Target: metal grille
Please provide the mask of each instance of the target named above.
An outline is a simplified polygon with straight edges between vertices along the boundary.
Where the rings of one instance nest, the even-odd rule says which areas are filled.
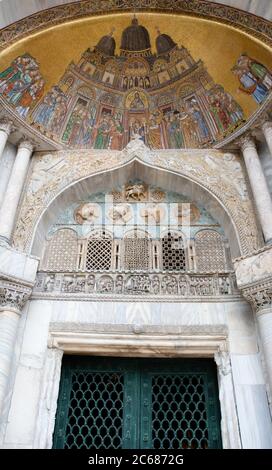
[[[77,255],[78,249],[77,234],[73,230],[69,229],[61,229],[56,232],[48,243],[48,246],[43,259],[43,269],[50,271],[72,271],[76,269],[77,263]]]
[[[117,373],[91,373],[81,372],[72,374],[72,386],[66,431],[65,444],[64,448],[74,449],[107,448],[118,449],[122,447],[123,406],[124,386],[123,376]]]
[[[147,238],[124,238],[124,270],[149,270],[149,242]]]
[[[196,375],[193,376],[167,375],[152,376],[152,430],[153,448],[158,449],[204,449],[208,448],[208,428],[203,377]]]
[[[223,242],[222,237],[218,232],[211,230],[204,230],[196,234],[195,240],[196,258],[197,268],[198,272],[223,272],[226,268],[226,262],[224,242]]]
[[[112,238],[101,237],[99,238],[93,237],[89,239],[87,247],[86,260],[86,270],[88,271],[99,270],[103,270],[107,271],[111,269],[112,261]]]
[[[186,271],[186,262],[185,251],[182,237],[178,235],[173,235],[169,233],[162,238],[162,258],[163,270],[178,271]]]
[[[155,359],[80,357],[65,356],[63,360],[63,368],[61,378],[54,436],[54,448],[85,449],[119,448],[144,449],[196,449],[217,448],[221,447],[220,430],[220,416],[216,378],[216,368],[212,361],[206,360]]]

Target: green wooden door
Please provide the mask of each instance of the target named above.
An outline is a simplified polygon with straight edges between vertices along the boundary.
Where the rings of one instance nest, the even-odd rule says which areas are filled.
[[[54,448],[74,448],[97,449],[103,448],[158,449],[221,448],[220,427],[220,416],[215,364],[211,360],[171,359],[135,359],[64,356],[54,438]]]

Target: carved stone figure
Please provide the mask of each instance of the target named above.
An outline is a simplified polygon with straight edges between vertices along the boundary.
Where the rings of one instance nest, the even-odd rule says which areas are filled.
[[[127,201],[141,201],[146,200],[147,196],[147,189],[144,184],[140,183],[136,183],[132,185],[128,184],[125,189],[125,196]]]
[[[129,204],[118,204],[109,210],[109,216],[113,221],[115,223],[124,224],[131,220],[132,216],[132,210]]]
[[[115,285],[115,289],[116,293],[120,294],[121,293],[123,292],[123,276],[119,275],[118,275],[116,279]]]
[[[94,291],[95,287],[95,276],[91,274],[89,275],[88,276],[86,280],[87,289],[89,293],[92,293]]]
[[[151,283],[153,292],[155,295],[159,293],[160,291],[160,281],[158,276],[153,276]]]
[[[151,283],[148,275],[133,275],[128,278],[128,279],[126,283],[126,289],[128,292],[131,291],[131,293],[146,293],[150,292]]]
[[[175,277],[170,275],[167,275],[163,277],[162,282],[162,292],[165,294],[177,294],[178,292],[178,285],[177,281]]]
[[[180,293],[183,297],[184,296],[187,294],[187,280],[185,276],[180,276],[179,279],[179,287]]]
[[[113,292],[114,290],[114,282],[111,276],[103,276],[99,279],[98,284],[98,290],[100,293],[104,293]]]

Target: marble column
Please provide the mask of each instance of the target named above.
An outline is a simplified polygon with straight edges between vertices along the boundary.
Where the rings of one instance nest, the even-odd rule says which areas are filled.
[[[13,229],[17,210],[24,184],[28,169],[30,160],[33,150],[33,144],[26,140],[24,140],[19,144],[17,153],[10,178],[8,184],[0,212],[0,239],[2,239],[9,243],[11,239]]]
[[[31,292],[30,288],[18,285],[13,285],[12,283],[4,281],[0,281],[0,361],[0,416],[5,415],[5,407],[9,400],[8,387],[11,370],[11,367],[14,356],[14,352],[19,321],[21,311],[25,303],[30,296]]]
[[[263,171],[259,158],[255,142],[249,134],[241,139],[240,144],[244,159],[250,183],[256,206],[264,237],[266,243],[272,243],[272,202],[267,183]]]
[[[264,309],[260,309],[257,313],[257,321],[261,339],[262,341],[262,345],[265,362],[266,364],[267,374],[269,382],[271,394],[272,394],[272,303],[270,308]]]
[[[12,121],[8,120],[3,120],[1,121],[0,122],[0,160],[2,155],[7,142],[7,141],[12,129]]]
[[[262,126],[262,130],[266,140],[268,147],[269,148],[271,157],[272,157],[272,121],[266,121]]]
[[[258,326],[261,344],[261,349],[264,357],[266,369],[267,377],[271,395],[272,397],[272,281],[270,282],[265,281],[264,283],[244,290],[242,292],[245,297],[251,304],[256,313],[257,323]]]

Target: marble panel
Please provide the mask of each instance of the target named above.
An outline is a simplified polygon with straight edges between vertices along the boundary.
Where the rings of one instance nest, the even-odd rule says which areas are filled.
[[[272,449],[272,424],[267,399],[266,390],[264,385],[242,385],[236,384],[235,388],[238,414],[242,443],[242,448],[247,449]]]
[[[38,260],[21,252],[19,252],[9,247],[0,244],[0,273],[4,275],[9,276],[16,277],[31,283],[35,281],[38,264]]]
[[[41,376],[41,371],[36,369],[31,368],[20,365],[17,370],[17,371],[12,400],[6,431],[5,444],[12,444],[27,446],[31,446],[33,441],[33,436],[37,411],[37,404],[39,399]]]

